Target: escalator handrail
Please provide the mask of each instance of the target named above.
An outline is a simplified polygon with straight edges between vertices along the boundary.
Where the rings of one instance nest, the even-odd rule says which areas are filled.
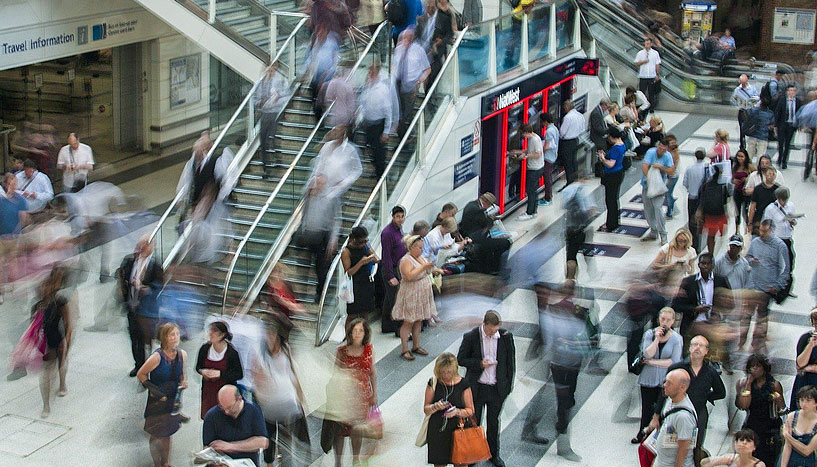
[[[262,76],[253,85],[250,90],[213,143],[205,158],[207,159],[212,156],[229,130],[241,114],[246,111],[245,107],[249,105],[249,101],[255,93],[257,89],[264,77]],[[152,243],[160,230],[178,204],[184,199],[188,191],[188,187],[183,187],[176,195],[169,206],[162,215],[149,236],[149,241]],[[283,46],[278,52],[274,60],[276,63],[280,58],[282,53],[286,50],[286,46],[306,23],[307,18],[302,18],[296,26],[292,33],[286,39]],[[232,174],[240,166],[245,158],[241,158],[235,157],[228,167],[226,174]],[[166,262],[171,262],[171,255],[168,255]],[[249,146],[249,141],[244,145]]]
[[[227,305],[227,298],[231,279],[241,253],[269,207],[296,167],[301,158],[312,143],[315,136],[335,104],[333,101],[320,118],[286,171],[278,182],[242,239],[233,255],[231,263],[225,278],[222,296],[222,315]],[[346,80],[351,79],[356,71],[360,66],[368,53],[379,36],[381,30],[389,24],[385,20],[378,27],[373,34],[371,39],[348,74]],[[245,312],[252,304],[260,291],[260,286],[257,291],[253,291],[254,287],[249,287],[242,297],[235,312]],[[280,246],[283,229],[270,250],[275,252],[279,248],[284,249]],[[263,263],[261,268],[251,284],[255,284],[257,278],[264,269]],[[303,206],[303,200],[298,206]],[[295,216],[295,211],[290,219]],[[248,300],[251,295],[252,299]]]
[[[380,178],[374,186],[371,193],[352,227],[358,226],[363,221],[376,198],[380,193],[380,189],[387,179],[392,168],[398,157],[410,138],[412,131],[417,124],[449,65],[453,60],[466,32],[470,29],[466,26],[463,30],[459,32],[450,51],[431,86],[427,89],[423,100],[407,128],[401,141],[393,152],[388,164]],[[316,345],[322,344],[331,331],[331,325],[324,335],[321,335],[320,322],[323,314],[326,297],[331,281],[327,279],[324,284],[319,303],[316,331]],[[338,266],[342,252],[348,243],[348,237],[337,251],[331,263],[327,273],[327,278],[332,278]],[[425,143],[416,137],[416,146]]]

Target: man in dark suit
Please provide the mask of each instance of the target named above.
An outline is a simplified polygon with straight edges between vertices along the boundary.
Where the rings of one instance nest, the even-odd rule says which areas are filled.
[[[611,103],[610,99],[605,97],[600,100],[599,104],[590,114],[590,138],[595,147],[594,152],[600,150],[607,151],[607,124],[604,119],[608,112],[609,107]]]
[[[778,99],[777,105],[775,111],[775,125],[778,142],[778,157],[777,162],[781,169],[786,169],[792,140],[797,128],[796,112],[800,109],[802,103],[800,98],[796,97],[797,91],[795,84],[789,84],[786,89],[786,94],[784,98]]]
[[[502,269],[507,258],[507,254],[511,246],[511,241],[507,238],[493,238],[490,234],[490,230],[494,223],[493,216],[486,212],[497,200],[491,192],[485,192],[476,200],[467,203],[463,210],[462,219],[459,224],[459,230],[462,235],[472,239],[473,245],[466,253],[466,272],[475,272],[491,274],[497,273]]]
[[[680,333],[684,338],[685,344],[684,348],[688,348],[688,344],[691,337],[689,331],[695,322],[706,322],[712,318],[713,304],[716,289],[731,289],[726,278],[714,275],[714,262],[712,253],[705,252],[698,256],[699,273],[684,277],[677,294],[673,299],[671,307],[677,312],[682,314]]]
[[[157,292],[163,283],[163,270],[158,261],[152,256],[153,246],[148,238],[143,238],[137,244],[134,253],[125,257],[120,265],[118,279],[118,293],[127,310],[128,328],[131,341],[132,354],[135,362],[135,367],[130,373],[131,378],[135,376],[139,368],[144,364],[146,356],[145,347],[152,339],[152,332],[145,328],[150,328],[148,321],[140,318],[143,307],[148,306],[144,298],[150,294]]]
[[[500,467],[505,465],[499,454],[500,444],[499,439],[500,415],[504,401],[512,390],[515,373],[515,348],[512,333],[500,327],[501,319],[497,311],[489,310],[485,313],[483,324],[464,334],[457,356],[459,364],[467,369],[465,379],[472,389],[476,420],[481,423],[482,408],[487,406],[486,422],[487,428],[487,438],[491,453],[491,461],[493,465]]]
[[[495,196],[491,192],[486,192],[479,196],[479,198],[466,204],[463,210],[462,219],[459,224],[459,229],[463,236],[469,237],[473,237],[493,225],[493,221],[486,213],[487,209],[496,202]]]

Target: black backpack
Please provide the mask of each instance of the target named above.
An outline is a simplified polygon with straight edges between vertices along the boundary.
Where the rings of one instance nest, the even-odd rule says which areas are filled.
[[[766,82],[761,89],[759,96],[760,100],[770,106],[772,105],[772,98],[770,88],[770,82]]]
[[[726,186],[718,183],[710,178],[701,188],[701,194],[699,198],[703,214],[716,216],[725,214],[728,195]]]
[[[390,0],[388,4],[387,15],[387,20],[392,23],[393,26],[398,27],[404,27],[407,23],[407,15],[408,17],[406,0]]]

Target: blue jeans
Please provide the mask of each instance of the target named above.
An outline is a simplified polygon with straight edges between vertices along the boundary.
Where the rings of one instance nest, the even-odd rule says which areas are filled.
[[[672,195],[675,187],[680,177],[676,176],[674,177],[669,177],[667,183],[668,190],[665,194],[665,197],[667,205],[667,210],[666,212],[667,216],[672,217],[674,206],[676,199]]]

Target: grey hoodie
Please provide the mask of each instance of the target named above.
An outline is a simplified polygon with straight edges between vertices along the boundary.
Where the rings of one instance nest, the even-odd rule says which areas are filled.
[[[749,283],[752,288],[763,291],[773,288],[779,291],[784,288],[788,280],[790,272],[788,261],[788,250],[784,242],[772,233],[767,240],[755,236],[746,255],[752,268]],[[752,258],[756,259],[758,263],[753,263]]]

